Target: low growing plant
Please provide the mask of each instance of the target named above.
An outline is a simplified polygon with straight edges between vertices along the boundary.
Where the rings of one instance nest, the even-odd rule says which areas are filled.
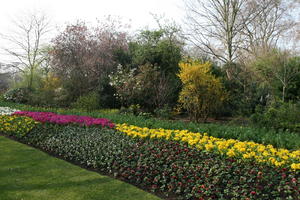
[[[97,169],[98,171],[108,173],[133,184],[141,186],[149,190],[173,196],[176,195],[176,199],[296,199],[300,196],[299,191],[300,183],[299,172],[293,172],[283,168],[275,168],[262,164],[251,162],[240,162],[232,158],[226,159],[224,157],[199,150],[180,143],[176,141],[168,141],[156,139],[150,140],[139,138],[133,138],[110,129],[86,128],[44,124],[35,129],[22,139],[22,141],[36,146],[77,163]]]
[[[18,137],[22,137],[29,133],[38,123],[39,125],[39,123],[31,118],[22,116],[18,116],[14,115],[13,116],[7,115],[0,115],[0,133],[2,133],[13,136]]]
[[[113,128],[114,124],[107,119],[103,118],[93,118],[88,116],[68,115],[61,115],[50,112],[38,112],[22,111],[18,111],[13,113],[15,114],[13,115],[17,115],[30,117],[37,121],[44,123],[50,123],[63,125],[72,124],[78,124],[82,126],[95,126],[108,127]]]

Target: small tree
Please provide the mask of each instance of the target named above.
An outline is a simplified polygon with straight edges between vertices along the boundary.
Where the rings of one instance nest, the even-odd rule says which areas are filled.
[[[102,99],[102,104],[107,104],[110,102],[103,100],[105,96],[110,95],[110,92],[106,92],[105,90],[108,85],[108,76],[111,72],[116,71],[117,63],[115,60],[115,55],[116,51],[126,51],[127,47],[127,36],[126,32],[120,31],[121,22],[109,18],[102,23],[99,22],[96,27],[89,27],[83,22],[78,22],[72,25],[68,25],[64,31],[54,38],[53,43],[53,49],[51,52],[51,58],[52,68],[57,76],[63,81],[63,88],[68,92],[66,103],[72,102],[80,96],[85,95],[94,90],[98,90]]]
[[[181,93],[180,91],[179,101],[188,112],[192,120],[198,121],[202,118],[205,122],[210,114],[217,110],[223,103],[226,97],[226,94],[221,83],[220,79],[211,74],[211,64],[208,62],[202,64],[195,62],[190,63],[180,63],[180,72],[178,76],[182,82],[183,86]]]

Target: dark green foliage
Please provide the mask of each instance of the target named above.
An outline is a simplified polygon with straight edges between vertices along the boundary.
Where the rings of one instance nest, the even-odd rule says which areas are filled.
[[[119,108],[120,106],[120,102],[116,99],[115,95],[116,93],[116,89],[109,84],[109,82],[108,78],[104,78],[101,81],[100,85],[99,83],[99,94],[101,101],[100,103],[102,108]]]
[[[154,113],[156,117],[164,119],[171,119],[172,117],[172,109],[166,105],[162,108],[158,108],[154,110]]]
[[[109,173],[119,178],[146,188],[151,191],[162,192],[166,195],[176,195],[178,199],[232,199],[234,198],[243,199],[249,198],[254,199],[296,199],[299,195],[299,172],[291,172],[284,169],[280,169],[250,162],[241,162],[231,159],[227,159],[189,147],[174,141],[135,139],[113,130],[92,128],[66,127],[45,125],[34,130],[28,135],[22,139],[25,142],[34,145],[63,157],[68,160],[74,161],[83,165],[95,168],[102,172]]]
[[[4,94],[4,98],[7,102],[8,101],[16,103],[28,103],[30,100],[30,95],[32,92],[32,90],[27,88],[18,88],[10,90]]]
[[[86,95],[82,96],[80,96],[71,106],[71,107],[79,109],[90,110],[95,110],[99,108],[100,106],[100,99],[99,95],[95,92],[92,92]]]
[[[251,116],[251,119],[254,124],[264,127],[273,128],[278,130],[282,129],[283,130],[298,132],[300,132],[300,104],[298,103],[294,103],[288,102],[290,103],[277,102],[279,103],[273,103],[265,109],[262,107],[257,107],[256,113]]]
[[[176,75],[179,70],[179,63],[182,57],[182,49],[183,45],[176,36],[176,33],[180,30],[176,30],[171,35],[168,31],[172,31],[172,28],[168,28],[171,30],[163,30],[163,29],[152,31],[148,30],[142,31],[136,41],[129,44],[129,51],[132,57],[132,62],[128,65],[135,68],[147,65],[152,66],[154,71],[157,69],[159,71],[153,73],[158,73],[156,83],[158,84],[153,85],[151,81],[154,79],[150,79],[148,84],[152,84],[152,86],[159,85],[172,95],[168,95],[167,97],[161,99],[161,101],[167,102],[162,105],[156,106],[160,108],[165,104],[172,106],[177,103],[178,96],[180,89],[180,81]],[[157,95],[160,91],[151,91],[156,94],[151,94],[152,97],[161,95],[162,94]],[[146,103],[146,108],[150,107],[150,109],[152,112],[155,108],[151,105],[150,106]],[[148,89],[146,87],[145,90],[144,95],[149,95]],[[142,75],[147,76],[147,70],[143,71]]]
[[[222,78],[223,83],[229,95],[229,96],[223,107],[219,113],[216,113],[220,116],[245,116],[247,117],[254,113],[257,105],[265,105],[269,99],[267,98],[269,94],[269,88],[265,86],[260,86],[256,79],[252,71],[250,71],[243,65],[235,63],[226,64],[220,69],[212,68],[214,69],[213,73],[217,74],[218,76]]]
[[[142,112],[141,108],[139,104],[133,104],[128,107],[129,108],[121,107],[121,108],[119,112],[121,114],[131,114],[137,116]]]
[[[300,99],[300,56],[296,57],[289,58],[288,65],[289,70],[294,70],[295,76],[293,76],[291,81],[286,90],[286,101],[299,101]],[[281,91],[281,89],[282,88],[278,87],[278,91]]]
[[[177,38],[173,38],[169,39],[166,34],[165,30],[159,30],[153,31],[145,30],[140,33],[140,36],[137,42],[137,45],[130,45],[133,56],[133,60],[134,64],[139,65],[144,65],[148,63],[158,66],[161,71],[166,74],[173,74],[177,73],[179,69],[178,64],[181,59],[181,45],[178,41]]]
[[[45,90],[37,89],[33,91],[32,91],[30,95],[30,99],[28,103],[28,104],[38,106],[42,106],[57,107],[59,102],[55,101],[55,92],[50,90]]]

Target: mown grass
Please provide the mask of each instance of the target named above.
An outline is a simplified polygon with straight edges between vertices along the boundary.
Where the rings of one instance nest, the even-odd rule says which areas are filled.
[[[143,191],[129,184],[86,170],[62,160],[50,156],[40,151],[1,136],[0,137],[0,200],[15,200],[19,199],[26,200],[88,200],[96,199],[99,200],[128,200],[126,199],[137,200],[158,200],[159,198]]]
[[[94,117],[98,117],[107,118],[111,120],[115,123],[125,123],[142,127],[171,129],[188,130],[194,132],[199,132],[203,133],[206,132],[211,136],[223,138],[228,139],[237,139],[243,141],[253,141],[259,143],[266,144],[270,144],[278,148],[284,148],[293,150],[300,148],[300,134],[286,131],[277,131],[264,128],[250,127],[244,127],[240,126],[219,124],[207,123],[198,123],[169,120],[164,120],[153,118],[146,118],[138,116],[130,115],[118,114],[116,110],[112,110],[112,113],[108,110],[100,110],[88,112],[83,110],[73,109],[49,108],[42,108],[29,106],[20,104],[16,104],[4,102],[0,102],[0,106],[6,106],[22,110],[33,111],[41,111],[56,112],[62,114],[86,115]]]

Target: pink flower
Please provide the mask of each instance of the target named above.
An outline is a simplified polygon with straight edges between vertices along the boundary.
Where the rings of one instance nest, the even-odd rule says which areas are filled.
[[[107,119],[103,118],[94,118],[87,116],[67,115],[63,115],[57,114],[50,112],[40,112],[22,111],[18,111],[13,113],[14,115],[18,115],[27,116],[32,118],[37,121],[44,123],[48,122],[49,123],[59,124],[63,125],[68,124],[73,124],[71,123],[78,124],[84,126],[90,126],[95,125],[99,126],[112,128],[116,126],[115,125]]]

